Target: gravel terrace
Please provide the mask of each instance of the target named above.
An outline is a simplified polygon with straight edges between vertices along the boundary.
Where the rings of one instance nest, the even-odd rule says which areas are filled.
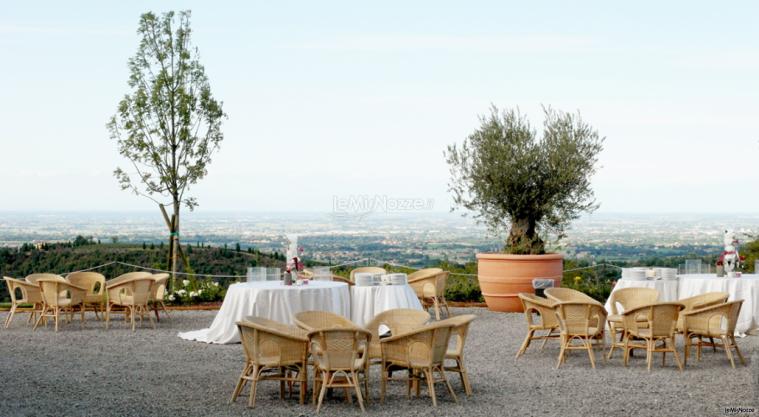
[[[119,317],[108,332],[90,313],[84,330],[75,321],[54,334],[51,326],[33,331],[25,322],[27,314],[17,315],[9,329],[0,329],[0,416],[190,416],[315,415],[315,408],[310,405],[299,406],[296,397],[279,401],[277,382],[265,382],[259,385],[256,409],[247,408],[248,387],[236,403],[228,402],[243,364],[242,345],[210,345],[182,340],[176,336],[177,332],[207,327],[216,311],[176,311],[155,330],[147,326],[132,333]],[[381,416],[501,416],[725,416],[724,407],[757,407],[756,375],[759,368],[759,356],[753,354],[759,344],[759,336],[739,339],[739,345],[749,362],[748,366],[732,370],[724,353],[707,351],[702,362],[690,362],[685,372],[679,373],[670,356],[666,367],[662,368],[657,354],[654,370],[646,372],[644,355],[638,354],[625,369],[619,354],[606,363],[598,358],[598,368],[592,371],[586,353],[571,352],[566,364],[558,370],[554,368],[558,352],[557,341],[550,341],[542,352],[534,344],[516,363],[513,357],[526,332],[523,314],[494,313],[481,308],[457,308],[454,314],[473,313],[479,316],[472,326],[467,347],[467,364],[475,395],[467,399],[456,375],[450,378],[460,400],[455,404],[441,385],[438,390],[439,406],[434,410],[428,397],[407,399],[405,385],[398,383],[391,385],[385,405],[374,401],[368,405],[367,414]],[[321,414],[329,416],[358,415],[358,404],[348,405],[337,392],[333,398],[325,401]],[[377,371],[372,374],[371,387],[375,401],[380,393]]]

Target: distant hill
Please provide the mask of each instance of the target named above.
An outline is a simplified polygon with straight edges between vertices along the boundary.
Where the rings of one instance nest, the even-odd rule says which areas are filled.
[[[0,248],[0,275],[23,279],[27,275],[34,273],[49,272],[62,274],[116,261],[158,269],[167,269],[168,253],[167,247],[159,245],[99,244],[83,238],[78,238],[72,242],[37,245],[26,244],[19,248]],[[223,247],[182,246],[190,261],[190,271],[179,261],[179,272],[193,272],[199,275],[245,275],[247,266],[284,266],[284,256],[277,253],[270,254],[251,249],[245,252]],[[97,270],[109,279],[136,269],[120,265],[111,265]],[[9,301],[6,285],[2,284],[0,288],[0,301]],[[220,279],[221,284],[225,284],[233,279]]]

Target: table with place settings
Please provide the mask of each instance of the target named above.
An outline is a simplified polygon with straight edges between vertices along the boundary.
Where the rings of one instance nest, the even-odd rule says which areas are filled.
[[[221,307],[209,328],[189,332],[179,333],[180,338],[218,344],[236,343],[240,341],[236,322],[247,316],[257,316],[293,325],[294,315],[299,312],[312,310],[327,311],[349,318],[351,305],[348,284],[335,281],[309,281],[308,285],[294,286],[285,286],[282,281],[259,281],[231,284],[228,289]]]
[[[416,295],[415,291],[407,284],[400,285],[369,285],[365,286],[355,285],[351,286],[350,290],[351,294],[351,320],[359,326],[365,326],[378,314],[388,310],[401,308],[423,310],[422,306]]]

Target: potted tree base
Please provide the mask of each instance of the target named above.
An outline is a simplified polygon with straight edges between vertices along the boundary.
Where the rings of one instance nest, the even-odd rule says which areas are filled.
[[[553,279],[555,286],[560,286],[563,270],[563,255],[559,254],[527,255],[516,255],[500,253],[481,253],[477,255],[478,267],[478,278],[481,291],[490,310],[502,312],[522,312],[522,305],[518,297],[519,292],[533,293],[532,279],[537,278]]]
[[[494,311],[517,312],[523,310],[518,296],[520,292],[534,293],[532,280],[536,278],[550,278],[559,287],[563,273],[563,255],[556,253],[547,253],[543,237],[551,235],[561,238],[566,227],[582,213],[596,209],[590,182],[603,141],[595,130],[576,115],[544,109],[543,135],[539,138],[528,122],[516,109],[501,113],[493,106],[490,116],[481,118],[481,126],[460,145],[449,145],[446,155],[451,172],[450,189],[456,204],[471,212],[496,235],[508,231],[503,253],[482,253],[477,255],[479,284],[488,307]]]

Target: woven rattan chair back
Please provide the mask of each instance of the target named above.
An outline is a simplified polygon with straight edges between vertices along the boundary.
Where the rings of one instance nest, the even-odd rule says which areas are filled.
[[[113,286],[119,283],[130,280],[136,278],[144,278],[151,277],[153,273],[142,271],[138,271],[136,272],[131,272],[120,275],[106,282],[106,286]]]
[[[351,329],[359,327],[357,325],[348,319],[340,315],[325,311],[306,311],[295,314],[294,321],[297,326],[307,331],[313,331],[322,329],[335,328]]]
[[[650,337],[654,338],[667,337],[673,337],[675,330],[679,314],[683,308],[682,304],[674,302],[675,303],[658,303],[641,306],[626,311],[623,316],[624,324],[627,329],[633,329],[633,334],[637,333],[641,322],[645,322],[650,330]]]
[[[350,281],[355,282],[355,273],[359,273],[386,274],[387,273],[385,269],[380,267],[360,267],[352,270],[351,269],[350,276]]]
[[[537,313],[541,321],[542,327],[547,328],[551,328],[559,326],[555,311],[556,302],[542,297],[527,293],[519,293],[518,296],[523,305],[523,309],[529,326],[533,326],[534,322],[533,314]]]
[[[96,272],[74,272],[65,277],[68,281],[77,286],[87,288],[87,296],[99,295],[103,295],[105,290],[105,276]]]
[[[610,298],[611,314],[621,314],[625,311],[636,308],[640,306],[653,304],[658,302],[659,297],[659,291],[653,288],[635,287],[628,287],[612,292]],[[622,310],[618,310],[621,305]]]
[[[563,303],[570,302],[597,302],[596,300],[586,294],[570,288],[556,287],[552,288],[547,288],[543,291],[546,297],[554,301]]]
[[[43,302],[41,292],[39,287],[24,281],[8,277],[4,277],[12,303],[20,303],[18,304],[27,303],[39,303]]]
[[[383,325],[389,328],[391,335],[401,334],[418,328],[426,324],[431,319],[430,315],[426,311],[411,309],[395,309],[385,311],[377,315],[368,323],[366,328],[372,333],[372,343],[379,343],[379,328]]]
[[[39,278],[35,280],[41,291],[43,302],[47,305],[54,308],[60,307],[61,303],[66,297],[61,296],[66,294],[67,287],[69,287],[68,283],[55,278]]]
[[[163,301],[167,284],[170,274],[166,273],[159,273],[152,276],[154,283],[151,293],[151,300]]]
[[[316,366],[325,371],[355,371],[364,369],[364,362],[359,360],[362,352],[366,350],[371,339],[371,333],[365,329],[355,328],[327,328],[309,332],[308,336],[311,350]]]
[[[708,292],[706,293],[683,299],[678,300],[677,302],[684,305],[683,313],[694,310],[713,305],[726,303],[729,296],[728,292]]]
[[[32,284],[36,284],[38,280],[43,279],[55,279],[61,281],[67,281],[61,276],[56,274],[46,273],[34,273],[36,274],[31,274],[25,277],[26,281]]]
[[[303,359],[306,355],[308,346],[305,332],[297,327],[258,317],[248,317],[237,323],[245,356],[248,361],[263,366],[284,366]]]
[[[463,354],[464,348],[468,334],[470,323],[477,317],[471,313],[450,318],[452,337],[455,337],[455,341],[453,349],[448,352],[459,356]]]
[[[567,302],[565,303],[558,303],[556,307],[556,313],[560,328],[563,334],[572,335],[585,335],[592,334],[592,330],[604,327],[606,316],[606,312],[600,304],[593,302]]]

